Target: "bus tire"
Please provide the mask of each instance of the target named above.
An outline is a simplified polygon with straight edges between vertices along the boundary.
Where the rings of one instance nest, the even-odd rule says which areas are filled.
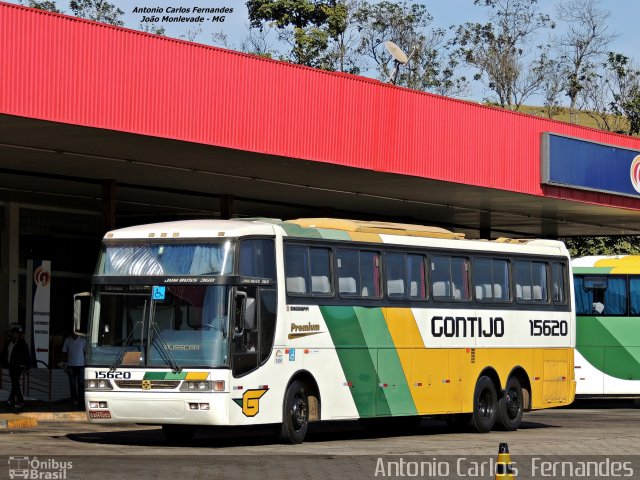
[[[487,433],[492,429],[496,421],[497,413],[497,396],[494,384],[490,378],[486,376],[481,376],[478,380],[475,387],[473,400],[474,400],[473,412],[471,419],[473,425],[479,433]]]
[[[299,380],[294,380],[288,387],[284,398],[283,409],[283,419],[280,433],[280,437],[283,442],[293,444],[297,444],[302,443],[306,435],[308,427],[309,407],[308,397],[306,392],[304,383]]]
[[[184,425],[166,424],[162,426],[162,430],[165,437],[169,443],[176,445],[185,444],[192,440],[195,434],[197,427],[192,425]]]
[[[497,422],[503,430],[510,431],[517,430],[521,423],[523,412],[523,397],[521,384],[517,378],[512,375],[507,382],[504,393],[498,402],[497,409]]]

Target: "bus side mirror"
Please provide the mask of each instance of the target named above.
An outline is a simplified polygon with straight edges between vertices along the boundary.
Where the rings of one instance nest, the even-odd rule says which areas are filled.
[[[234,338],[241,338],[244,333],[244,320],[246,311],[247,295],[245,292],[236,291],[234,301]]]
[[[83,315],[82,303],[87,301],[92,295],[88,292],[82,292],[80,293],[74,294],[74,303],[73,326],[73,331],[78,335],[86,335],[87,328],[88,322],[88,314]]]

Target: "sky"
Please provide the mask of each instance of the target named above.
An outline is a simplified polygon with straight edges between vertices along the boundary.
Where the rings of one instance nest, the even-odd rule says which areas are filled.
[[[222,32],[227,36],[230,45],[239,49],[241,43],[248,30],[248,20],[245,0],[108,0],[125,12],[124,19],[126,28],[139,29],[144,15],[153,16],[154,14],[133,13],[136,8],[163,8],[166,14],[169,7],[181,7],[193,9],[193,7],[223,7],[232,8],[234,12],[225,14],[224,22],[206,21],[200,24],[186,23],[162,23],[163,14],[155,14],[160,20],[156,24],[165,28],[167,36],[192,40],[199,43],[214,44],[212,37],[213,33]],[[612,13],[609,19],[610,31],[619,34],[610,46],[610,50],[626,54],[640,64],[640,30],[637,25],[640,17],[640,0],[601,0],[601,5]],[[418,0],[410,3],[423,3],[434,18],[432,26],[444,28],[466,22],[485,22],[487,9],[473,5],[473,0]],[[548,13],[554,18],[557,0],[539,0],[540,11]],[[480,101],[489,94],[479,85],[474,85],[467,98]],[[68,0],[56,0],[58,7],[68,12]],[[204,14],[203,18],[210,19],[215,15]],[[20,3],[20,0],[8,0],[13,3]]]

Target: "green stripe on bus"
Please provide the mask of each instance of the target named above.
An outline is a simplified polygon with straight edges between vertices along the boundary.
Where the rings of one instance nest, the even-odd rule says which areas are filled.
[[[382,311],[380,308],[373,308],[355,307],[354,309],[374,363],[377,367],[378,378],[383,385],[378,387],[378,399],[384,398],[389,407],[391,415],[416,415],[417,411],[397,352]],[[378,411],[377,415],[384,415],[388,413]]]
[[[164,380],[165,378],[166,372],[145,372],[145,374],[143,378],[143,380]]]
[[[283,228],[288,236],[294,237],[315,238],[323,238],[317,228],[305,228],[298,226],[300,225],[286,223],[282,223],[278,225]]]
[[[339,230],[332,229],[318,228],[317,230],[320,234],[323,239],[344,240],[351,240],[348,232]]]
[[[573,274],[606,274],[610,273],[613,267],[573,267]]]
[[[382,414],[389,415],[390,409],[384,398],[377,398],[379,379],[376,367],[369,352],[358,318],[353,307],[349,306],[321,306],[320,309],[328,328],[346,379],[353,384],[350,390],[357,410],[360,417],[369,417]]]
[[[615,378],[629,380],[640,380],[640,331],[637,327],[638,322],[637,317],[577,317],[577,330],[576,348],[585,359],[596,368]]]
[[[167,374],[166,372],[164,379],[167,380],[182,380],[186,379],[188,372],[175,373],[169,372]]]

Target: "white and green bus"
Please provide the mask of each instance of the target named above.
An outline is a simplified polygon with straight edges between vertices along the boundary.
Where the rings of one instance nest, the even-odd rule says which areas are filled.
[[[580,396],[640,396],[640,256],[592,256],[572,259],[574,280],[577,323],[577,333],[575,359],[576,394]]]
[[[106,234],[93,280],[87,332],[86,407],[90,421],[162,425],[168,440],[189,439],[197,426],[278,424],[282,440],[293,443],[303,442],[310,421],[392,418],[394,426],[416,424],[422,416],[441,415],[455,424],[470,424],[482,433],[498,427],[512,431],[520,425],[523,411],[571,404],[575,392],[574,371],[575,319],[569,255],[562,242],[546,240],[475,241],[442,229],[412,225],[330,219],[262,220],[188,221],[123,228]]]

